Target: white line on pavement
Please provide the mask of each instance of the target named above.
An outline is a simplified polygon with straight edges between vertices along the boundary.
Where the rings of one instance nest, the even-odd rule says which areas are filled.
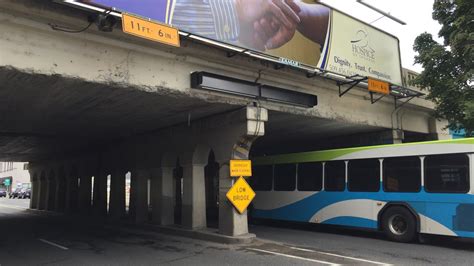
[[[27,208],[19,206],[12,205],[8,205],[0,204],[0,207],[2,207],[21,210],[26,210]]]
[[[331,256],[339,257],[348,259],[353,260],[365,262],[380,265],[391,265],[391,264],[375,261],[358,258],[347,256],[331,253],[318,251],[308,249],[293,247],[288,247],[295,250],[297,250],[321,254]]]
[[[283,253],[274,252],[260,249],[252,248],[248,248],[246,249],[251,250],[259,252],[267,253],[275,255],[282,256],[290,258],[298,259],[307,261],[319,263],[329,265],[340,265],[338,264],[332,263],[330,262],[313,259],[297,256],[285,254]]]
[[[40,241],[45,243],[56,247],[64,250],[68,250],[68,248],[52,242],[44,239],[38,238],[39,241],[40,239]]]

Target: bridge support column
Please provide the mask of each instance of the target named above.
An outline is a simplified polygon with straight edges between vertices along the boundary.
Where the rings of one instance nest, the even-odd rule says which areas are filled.
[[[230,177],[229,164],[229,159],[243,160],[249,158],[249,152],[252,144],[257,138],[264,135],[265,130],[264,125],[268,118],[268,113],[266,109],[251,107],[247,107],[246,112],[246,124],[243,129],[238,130],[242,125],[237,125],[235,129],[231,127],[227,130],[228,136],[235,136],[235,132],[241,132],[241,135],[234,138],[233,143],[228,143],[231,139],[226,139],[216,151],[219,155],[218,160],[221,166],[219,172],[219,233],[224,235],[233,236],[248,235],[248,222],[247,211],[241,214],[238,213],[227,199],[226,194],[232,186],[236,178]]]
[[[148,197],[147,199],[148,191],[148,183],[149,171],[145,170],[137,170],[131,179],[134,179],[132,191],[133,191],[133,203],[132,201],[134,211],[132,216],[135,223],[145,223],[148,219]]]
[[[38,181],[38,185],[39,189],[38,192],[38,209],[41,210],[46,210],[47,198],[49,197],[47,196],[48,190],[48,183],[46,179],[46,175],[44,171],[43,171]]]
[[[125,173],[121,170],[115,170],[111,176],[111,190],[109,206],[109,215],[112,220],[119,220],[123,218],[125,214]]]
[[[429,123],[430,133],[432,140],[447,140],[452,139],[452,137],[448,129],[446,129],[449,123],[445,120],[441,120],[436,118],[431,118]]]
[[[107,212],[107,179],[108,175],[104,172],[100,172],[94,176],[94,184],[93,201],[93,205],[94,213],[97,215],[102,216],[106,216]]]
[[[151,187],[152,205],[152,219],[153,223],[161,225],[170,225],[174,224],[174,211],[175,199],[173,181],[173,167],[164,166],[163,167],[154,169],[152,171]]]
[[[55,211],[60,212],[64,212],[65,208],[66,200],[66,177],[64,171],[58,171],[58,172],[56,180],[55,201],[55,208],[54,206]]]
[[[219,176],[219,233],[225,235],[232,236],[236,236],[248,234],[248,223],[247,210],[243,214],[239,214],[228,200],[226,196],[227,193],[232,186],[234,179],[229,176],[229,165],[222,165],[220,169]]]
[[[91,209],[91,201],[92,177],[90,174],[82,173],[80,177],[79,190],[79,206],[80,212],[85,213],[89,213]]]
[[[66,187],[65,208],[65,212],[70,213],[74,212],[78,209],[79,189],[78,182],[78,178],[77,173],[73,172],[74,173],[67,173],[66,178]]]
[[[30,171],[31,183],[31,194],[30,205],[30,209],[39,209],[39,192],[40,188],[39,184],[39,173]]]
[[[48,175],[46,177],[47,181],[46,204],[45,209],[49,211],[54,211],[55,207],[56,193],[56,183],[55,176],[53,171],[50,171]]]
[[[198,164],[183,165],[183,197],[182,216],[183,226],[190,229],[198,229],[206,227],[206,209],[205,186],[204,169],[205,165]]]

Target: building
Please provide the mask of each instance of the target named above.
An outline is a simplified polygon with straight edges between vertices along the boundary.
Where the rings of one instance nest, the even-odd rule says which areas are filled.
[[[20,162],[0,162],[0,188],[6,188],[9,192],[18,187],[25,187],[30,188],[30,175],[28,169],[28,163]],[[5,185],[5,180],[10,179],[10,185],[8,186]]]
[[[416,85],[413,84],[413,82],[419,74],[419,73],[412,70],[406,68],[402,68],[402,76],[403,86],[411,89],[420,90],[421,92],[422,88],[420,86]]]

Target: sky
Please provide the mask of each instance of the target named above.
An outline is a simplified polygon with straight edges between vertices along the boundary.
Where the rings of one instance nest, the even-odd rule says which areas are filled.
[[[400,41],[402,67],[419,72],[423,71],[421,65],[414,65],[414,57],[416,54],[413,50],[414,39],[420,34],[424,32],[430,33],[440,42],[438,35],[441,25],[436,21],[432,19],[432,9],[434,0],[365,0],[365,2],[392,15],[408,24],[404,26],[386,17],[375,22],[374,21],[383,16],[378,13],[356,2],[356,0],[320,0],[325,3],[339,10],[368,23],[373,22],[372,25],[398,37]]]

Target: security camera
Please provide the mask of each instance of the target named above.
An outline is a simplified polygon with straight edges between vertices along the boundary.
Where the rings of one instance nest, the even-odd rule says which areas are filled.
[[[108,14],[99,14],[96,19],[95,21],[97,25],[99,30],[105,32],[112,32],[115,25],[116,25],[117,21],[116,17],[113,16]]]

